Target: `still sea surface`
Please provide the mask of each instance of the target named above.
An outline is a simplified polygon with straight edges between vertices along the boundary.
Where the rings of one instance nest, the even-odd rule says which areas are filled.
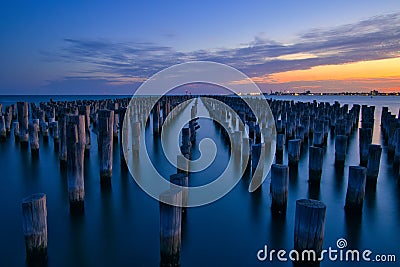
[[[291,262],[268,261],[259,262],[256,253],[266,245],[271,249],[293,249],[295,203],[297,199],[312,197],[323,201],[327,206],[324,247],[336,249],[336,242],[340,237],[347,240],[347,248],[373,251],[372,257],[378,254],[395,254],[397,259],[396,263],[322,261],[321,266],[398,266],[400,261],[400,187],[387,155],[387,148],[380,131],[380,115],[382,106],[388,106],[390,111],[397,115],[400,107],[400,97],[328,96],[271,96],[275,99],[306,101],[339,102],[345,104],[376,105],[373,143],[383,145],[382,158],[376,191],[367,191],[364,202],[363,213],[359,219],[345,217],[344,204],[347,185],[348,166],[359,164],[358,143],[358,131],[350,136],[347,159],[343,173],[334,168],[334,139],[330,136],[325,150],[320,192],[310,191],[308,185],[308,148],[303,150],[297,171],[290,169],[290,175],[287,214],[285,219],[273,217],[271,213],[271,198],[269,194],[269,175],[259,191],[248,193],[249,177],[242,178],[234,189],[218,201],[201,207],[189,208],[182,224],[181,266],[292,266]],[[120,169],[119,143],[114,143],[112,189],[108,191],[101,191],[99,180],[99,161],[97,151],[96,134],[91,132],[92,145],[89,158],[85,158],[85,211],[83,216],[71,216],[69,209],[66,174],[60,171],[58,155],[54,150],[52,139],[47,143],[40,139],[39,159],[32,159],[29,150],[22,150],[14,141],[13,135],[4,143],[0,144],[0,266],[25,266],[25,251],[22,224],[21,199],[30,194],[40,192],[47,193],[48,223],[48,266],[159,266],[159,203],[146,194],[136,183],[129,172]],[[189,185],[204,184],[224,170],[231,154],[211,120],[201,118],[194,153],[198,153],[198,143],[204,138],[212,138],[218,149],[216,161],[205,171],[191,175]],[[146,133],[146,143],[152,161],[162,173],[174,173],[175,169],[165,161],[160,143],[153,138],[151,123]],[[18,101],[39,102],[51,99],[62,100],[119,98],[123,96],[0,96],[0,102],[5,106]],[[288,160],[285,152],[284,163]]]

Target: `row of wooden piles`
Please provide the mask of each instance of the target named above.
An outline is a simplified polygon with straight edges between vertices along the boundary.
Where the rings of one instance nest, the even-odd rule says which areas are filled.
[[[270,154],[272,137],[275,132],[275,126],[271,114],[262,110],[264,104],[258,99],[248,99],[251,105],[255,108],[257,113],[260,114],[259,122],[257,122],[256,117],[246,105],[238,98],[219,96],[210,96],[202,100],[211,117],[214,119],[215,125],[220,131],[226,145],[230,147],[232,154],[236,157],[241,159],[244,172],[252,174],[254,179],[259,181],[264,171],[264,164],[265,156]],[[225,103],[227,105],[222,105],[215,100]],[[214,101],[209,99],[214,98]]]
[[[160,266],[180,266],[181,233],[182,221],[185,220],[186,210],[188,203],[188,192],[190,173],[190,165],[189,160],[191,159],[197,135],[196,131],[201,127],[198,125],[197,108],[198,99],[195,99],[191,109],[191,118],[187,125],[181,130],[181,147],[180,145],[181,154],[177,156],[177,173],[170,175],[170,183],[183,187],[180,189],[172,188],[164,192],[159,196],[160,202],[160,260],[161,258]],[[174,205],[166,204],[167,203],[174,203]]]
[[[150,124],[150,115],[152,113],[153,133],[157,135],[161,133],[163,122],[167,120],[168,114],[172,119],[188,104],[180,105],[190,98],[186,96],[164,96],[151,108],[151,103],[156,102],[156,97],[145,97],[97,100],[56,101],[42,102],[37,106],[35,103],[21,102],[5,107],[5,113],[0,105],[0,141],[7,141],[10,137],[13,129],[15,142],[20,144],[22,153],[26,153],[26,149],[30,147],[32,157],[39,157],[39,138],[43,138],[43,142],[49,142],[49,138],[53,139],[55,152],[58,153],[60,164],[60,171],[66,172],[68,183],[68,193],[71,213],[81,214],[84,210],[84,163],[90,158],[92,133],[97,135],[98,156],[100,163],[100,184],[103,190],[111,187],[113,152],[114,143],[119,141],[120,145],[121,167],[127,169],[126,156],[130,155],[128,151],[138,152],[140,145],[140,136],[143,128]],[[37,193],[22,199],[23,223],[27,260],[32,263],[47,261],[47,214],[46,195],[42,193]],[[164,218],[163,212],[167,209],[167,215],[172,207],[166,206],[160,201],[161,227],[161,243],[166,245],[162,251],[167,251],[171,240],[165,241],[163,235],[167,236],[170,228],[169,223],[163,223],[168,216]],[[195,138],[195,131],[199,127],[194,119],[189,123],[189,127],[192,131],[192,143]],[[182,180],[178,174],[171,177],[171,181]],[[129,133],[132,137],[130,143],[127,141]],[[123,148],[123,145],[130,144],[131,148]],[[160,198],[166,197],[169,193],[165,192]],[[162,257],[167,263],[169,258]],[[187,168],[186,170],[178,173],[187,173]],[[123,128],[127,134],[123,135]],[[124,119],[127,114],[127,120]]]
[[[362,213],[363,202],[366,188],[369,187],[375,190],[379,173],[382,150],[382,144],[372,144],[375,121],[375,106],[371,106],[354,104],[351,108],[346,104],[341,106],[338,102],[331,104],[327,102],[316,103],[316,101],[307,103],[301,102],[274,100],[268,100],[274,118],[277,135],[276,144],[275,164],[272,165],[271,172],[270,192],[272,200],[271,208],[273,213],[282,215],[286,214],[290,168],[296,170],[301,156],[307,145],[309,150],[308,169],[309,187],[319,188],[322,175],[325,150],[328,144],[328,135],[335,139],[335,167],[343,170],[347,155],[355,151],[348,151],[350,137],[358,132],[359,154],[359,165],[349,166],[347,191],[344,206],[346,212],[358,216]],[[236,125],[233,117],[226,108],[215,109],[213,105],[208,109],[211,115],[221,121],[223,128],[228,130],[222,131],[224,137],[233,136],[233,145],[247,143],[238,141],[249,137],[250,147],[241,146],[242,154],[248,153],[251,159],[252,171],[260,158],[257,146],[268,147],[259,135],[263,131],[272,132],[265,116],[257,121],[247,105],[240,98],[220,97],[214,97],[230,106],[246,126],[248,133],[248,137],[244,132],[244,128],[232,129],[232,124]],[[303,199],[296,202],[295,230],[295,250],[302,251],[308,249],[313,249],[318,253],[322,251],[323,233],[325,222],[326,205],[320,201],[312,199]],[[388,146],[388,156],[392,161],[395,172],[399,174],[400,152],[400,112],[397,118],[389,112],[387,107],[382,107],[381,126],[383,134]],[[286,149],[288,157],[288,164],[283,166],[283,154]],[[359,124],[361,112],[361,127]]]
[[[359,131],[359,166],[349,166],[348,186],[345,203],[345,210],[361,214],[366,185],[376,186],[382,150],[381,145],[372,143],[375,107],[355,105],[349,110],[349,106],[345,105],[313,102],[308,103],[289,101],[268,100],[276,124],[270,124],[271,119],[264,114],[258,122],[248,106],[236,97],[214,97],[230,106],[239,117],[243,125],[236,123],[235,118],[229,110],[217,108],[214,104],[205,102],[206,106],[212,117],[223,123],[222,127],[229,130],[220,131],[225,139],[233,136],[234,149],[240,147],[240,154],[249,156],[252,172],[262,158],[262,151],[270,145],[270,140],[261,138],[261,133],[272,134],[274,126],[277,133],[275,162],[272,166],[270,188],[272,200],[272,212],[283,215],[286,213],[289,177],[289,170],[297,167],[301,154],[306,146],[309,145],[309,178],[310,186],[319,186],[322,175],[323,158],[329,132],[335,139],[335,167],[343,168],[351,135]],[[28,103],[17,103],[17,113],[14,106],[6,107],[6,114],[1,116],[4,125],[0,129],[5,129],[5,138],[10,135],[11,129],[6,127],[18,116],[18,122],[14,121],[14,133],[16,141],[21,142],[21,146],[26,146],[29,138],[33,157],[39,148],[36,142],[38,133],[42,134],[44,141],[47,135],[46,123],[54,140],[67,135],[70,145],[66,144],[67,149],[63,149],[62,141],[57,141],[60,145],[60,166],[66,165],[70,170],[71,191],[70,198],[71,206],[84,207],[78,202],[82,199],[83,185],[79,183],[83,164],[69,163],[63,164],[63,150],[68,155],[72,154],[71,162],[82,162],[84,151],[90,148],[90,119],[98,135],[99,155],[104,155],[104,162],[112,162],[112,152],[112,138],[118,136],[118,129],[113,122],[119,120],[116,115],[126,114],[127,99],[124,104],[111,101],[96,101],[88,103],[78,101],[60,104],[52,101],[37,108],[32,104],[32,122],[28,124]],[[317,200],[307,199],[296,201],[295,232],[295,250],[312,249],[319,253],[322,248],[326,208],[325,204]],[[170,265],[179,262],[181,213],[185,210],[179,206],[170,206],[160,201],[160,235],[162,264]],[[171,176],[171,182],[184,186],[188,186],[188,176],[190,153],[197,128],[196,105],[192,109],[192,119],[187,127],[182,130],[182,142],[181,151],[184,156],[178,155],[178,173]],[[383,107],[381,118],[381,128],[388,146],[388,156],[393,159],[393,167],[398,171],[400,155],[400,135],[399,118],[389,112],[388,108]],[[170,101],[158,102],[152,111],[153,133],[159,134],[163,123],[173,108],[186,99],[181,99],[172,105]],[[140,130],[131,130],[140,134],[141,114],[146,114],[146,104],[139,101],[133,109],[129,109],[131,127],[137,123]],[[42,227],[39,232],[44,232],[43,213],[43,203],[36,209],[33,202],[45,199],[45,195],[34,195],[23,200],[39,213]],[[180,203],[187,201],[187,191],[169,190],[161,195],[160,199],[171,198]],[[101,164],[101,179],[107,185],[111,179],[112,171],[112,164]],[[286,149],[288,154],[288,165],[283,165],[283,153]],[[41,246],[27,240],[30,248],[35,247],[42,251]],[[244,133],[244,125],[247,125],[248,136]],[[358,130],[360,111],[361,113],[361,126]],[[23,217],[36,218],[30,215]]]

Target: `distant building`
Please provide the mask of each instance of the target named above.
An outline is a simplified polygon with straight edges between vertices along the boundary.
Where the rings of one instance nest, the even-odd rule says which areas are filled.
[[[379,95],[379,91],[375,90],[374,90],[370,92],[370,95],[375,96]]]

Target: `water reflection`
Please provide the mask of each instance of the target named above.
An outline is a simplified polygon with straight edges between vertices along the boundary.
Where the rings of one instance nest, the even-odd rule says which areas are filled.
[[[308,188],[308,198],[311,199],[320,200],[320,184],[318,183],[309,183]]]
[[[349,249],[355,249],[360,247],[360,237],[362,230],[362,215],[356,213],[346,212],[345,213],[345,230],[347,243],[349,244]]]

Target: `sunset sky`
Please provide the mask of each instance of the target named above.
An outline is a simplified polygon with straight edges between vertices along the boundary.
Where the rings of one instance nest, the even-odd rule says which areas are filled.
[[[263,91],[310,91],[317,92],[360,91],[378,90],[383,91],[400,91],[400,0],[364,1],[320,1],[290,1],[286,0],[270,1],[207,1],[3,1],[0,10],[1,21],[0,64],[0,94],[130,94],[144,81],[159,71],[174,64],[198,60],[207,60],[226,64],[238,69],[253,79]]]

